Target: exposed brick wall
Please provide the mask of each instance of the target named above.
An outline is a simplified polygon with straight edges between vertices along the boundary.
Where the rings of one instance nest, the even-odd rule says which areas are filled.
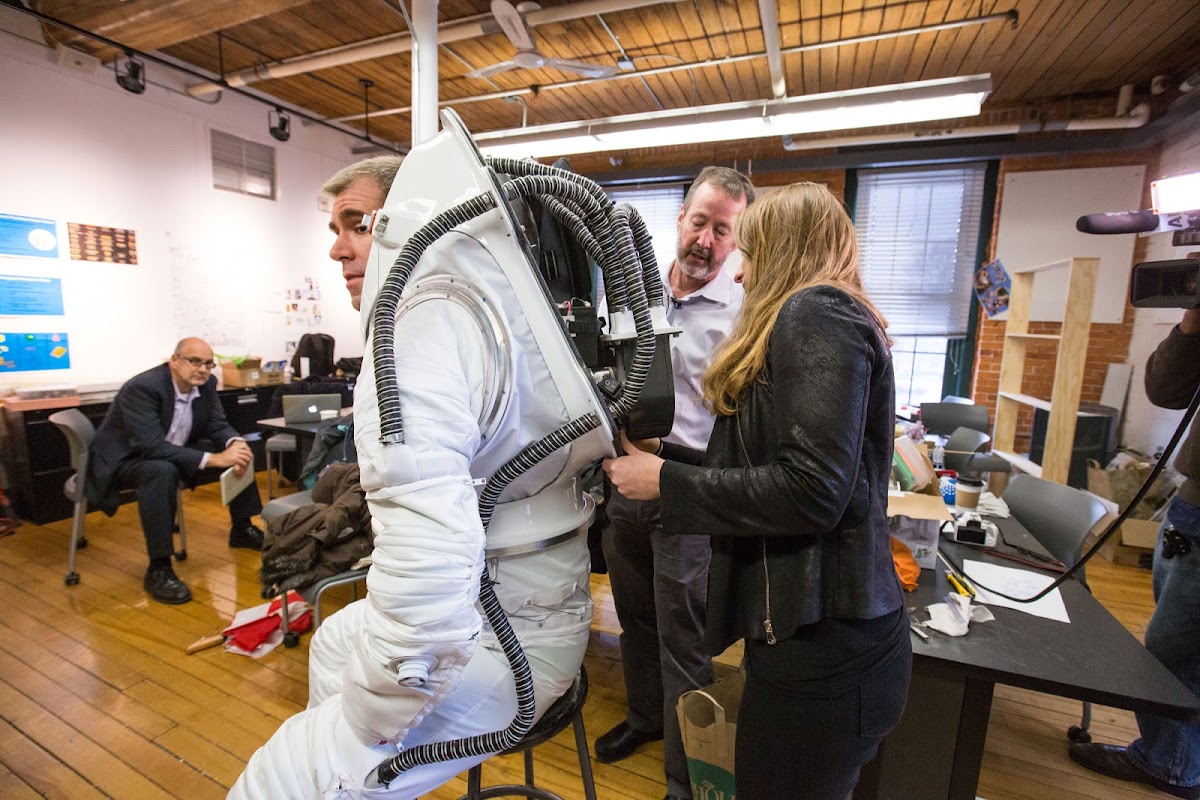
[[[996,241],[1003,198],[1003,183],[1005,174],[1024,171],[1063,170],[1113,166],[1146,165],[1146,183],[1142,208],[1149,208],[1148,181],[1156,175],[1157,154],[1157,150],[1132,153],[1092,154],[1004,160],[1001,165],[992,239],[988,246],[989,260],[995,258]],[[1088,349],[1080,401],[1095,402],[1099,400],[1109,364],[1127,362],[1133,326],[1133,310],[1126,299],[1126,310],[1122,323],[1112,324],[1092,323],[1089,334]],[[994,420],[1006,323],[984,319],[982,313],[976,346],[975,367],[972,382],[972,399],[991,408]],[[1053,340],[1030,340],[1027,347],[1022,393],[1050,400],[1052,390],[1057,348]],[[1019,453],[1028,451],[1033,419],[1033,409],[1024,408],[1018,418],[1016,449]],[[1029,332],[1039,334],[1059,334],[1061,327],[1059,323],[1031,322]],[[1145,259],[1146,239],[1139,237],[1135,242],[1133,264]],[[1096,211],[1120,210],[1100,208]]]

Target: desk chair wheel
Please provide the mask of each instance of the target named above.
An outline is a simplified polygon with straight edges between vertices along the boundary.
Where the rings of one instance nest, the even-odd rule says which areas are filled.
[[[182,549],[175,552],[174,554],[175,560],[181,562],[187,560],[188,555],[186,549]]]
[[[299,632],[289,631],[284,636],[284,643],[286,647],[293,648],[299,644],[300,636]]]
[[[72,571],[66,575],[64,579],[64,583],[69,586],[77,585],[80,581],[80,575],[76,572]]]

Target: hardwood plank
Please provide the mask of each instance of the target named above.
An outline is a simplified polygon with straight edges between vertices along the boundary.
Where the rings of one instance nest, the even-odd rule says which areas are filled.
[[[231,786],[255,749],[306,702],[307,636],[296,649],[281,648],[259,660],[234,656],[216,648],[189,656],[182,651],[188,642],[222,622],[234,609],[258,603],[254,554],[225,548],[226,516],[212,493],[202,489],[188,496],[189,578],[198,581],[195,602],[172,608],[148,602],[139,584],[145,556],[132,507],[111,519],[96,514],[87,523],[91,540],[79,587],[62,586],[66,525],[25,526],[0,542],[0,602],[8,611],[0,621],[0,796],[93,797],[216,796]],[[1065,729],[1079,720],[1079,702],[999,685],[996,689],[978,793],[989,800],[1132,800],[1154,796],[1143,789],[1090,774],[1067,758]],[[586,659],[591,688],[584,714],[589,743],[625,717],[625,694],[616,617],[607,576],[591,576],[596,615]],[[1098,599],[1137,636],[1153,611],[1149,572],[1096,559],[1088,567],[1089,582]],[[615,800],[659,800],[665,792],[661,744],[655,743],[617,764],[593,764],[599,797]],[[534,751],[538,779],[567,798],[582,797],[570,730]],[[1128,742],[1137,734],[1130,712],[1096,706],[1091,730],[1098,741]],[[522,782],[522,759],[508,756],[487,761],[485,781]],[[453,800],[465,792],[465,774],[426,796],[430,800]],[[347,590],[329,605],[336,608],[352,599]],[[739,656],[732,650],[719,663],[736,664]],[[194,784],[175,786],[180,773]]]

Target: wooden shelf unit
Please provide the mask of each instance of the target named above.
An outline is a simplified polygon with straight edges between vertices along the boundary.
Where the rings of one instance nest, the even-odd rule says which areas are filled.
[[[1020,470],[1063,484],[1067,482],[1073,448],[1077,413],[1079,405],[1099,263],[1098,258],[1072,258],[1013,273],[996,407],[993,452],[1007,460]],[[1069,275],[1060,335],[1029,333],[1030,311],[1035,273],[1066,268]],[[1048,339],[1058,341],[1052,392],[1049,402],[1022,392],[1027,342]],[[1015,452],[1016,429],[1019,411],[1023,405],[1049,410],[1049,420],[1041,467]]]

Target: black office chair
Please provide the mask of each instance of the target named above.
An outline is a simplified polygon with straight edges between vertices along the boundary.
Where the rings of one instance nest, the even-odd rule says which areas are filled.
[[[958,428],[965,427],[985,433],[990,433],[989,413],[985,406],[952,402],[920,404],[922,422],[927,433],[939,436],[949,436]]]
[[[1106,513],[1103,504],[1096,498],[1078,489],[1021,473],[1012,479],[1003,496],[1014,519],[1027,529],[1034,538],[1055,558],[1069,568],[1080,559],[1087,536]],[[1084,701],[1080,724],[1068,728],[1068,738],[1074,742],[1090,742],[1091,703]],[[1087,588],[1084,569],[1075,574],[1082,585]]]
[[[952,432],[944,445],[943,466],[947,469],[954,470],[958,475],[966,477],[979,477],[982,473],[1001,472],[1011,472],[1011,464],[1004,459],[983,450],[991,441],[989,434],[967,427],[959,427]]]
[[[65,435],[70,451],[70,461],[75,472],[64,482],[64,494],[74,505],[72,528],[68,559],[68,572],[63,580],[66,585],[77,585],[80,579],[75,569],[76,551],[87,546],[87,540],[84,533],[88,502],[85,489],[89,457],[88,448],[95,434],[95,428],[91,421],[79,410],[72,408],[51,414],[47,419]],[[177,485],[176,511],[178,531],[180,536],[180,549],[174,554],[177,561],[187,560],[186,533],[182,499],[183,483]]]

